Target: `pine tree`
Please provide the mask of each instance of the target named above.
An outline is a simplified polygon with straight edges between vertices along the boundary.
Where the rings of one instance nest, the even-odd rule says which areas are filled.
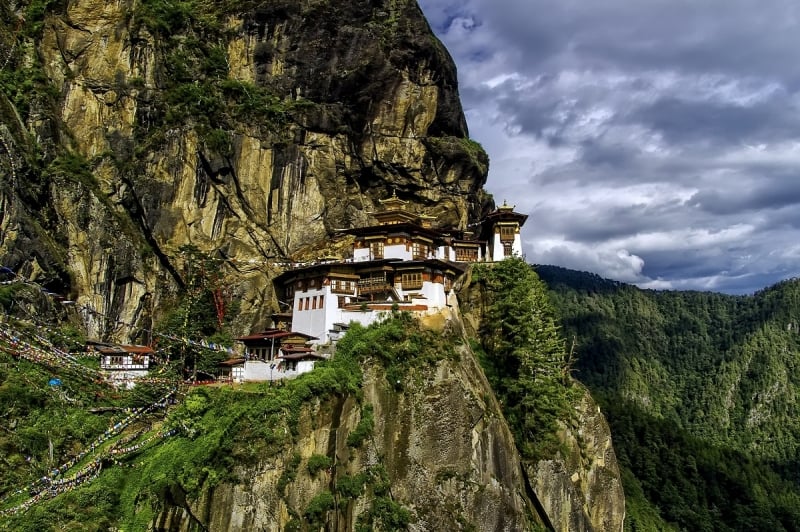
[[[571,384],[568,378],[566,349],[543,283],[529,265],[519,258],[511,258],[487,267],[482,267],[475,277],[484,281],[484,299],[487,303],[482,320],[481,335],[482,345],[486,353],[487,372],[504,406],[504,412],[516,435],[519,448],[523,455],[529,458],[536,458],[552,451],[555,444],[556,420],[568,416]]]

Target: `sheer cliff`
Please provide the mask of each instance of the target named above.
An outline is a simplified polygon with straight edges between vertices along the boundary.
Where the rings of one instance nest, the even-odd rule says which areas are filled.
[[[264,324],[266,312],[276,310],[269,280],[289,261],[314,259],[337,249],[330,243],[335,229],[361,224],[377,200],[395,191],[444,223],[462,227],[485,212],[491,201],[482,190],[489,160],[478,145],[468,140],[453,63],[431,31],[415,2],[393,0],[340,2],[155,0],[38,0],[12,2],[0,7],[3,90],[0,94],[0,169],[2,173],[0,251],[5,266],[58,292],[66,292],[92,311],[86,315],[90,336],[127,337],[149,327],[164,302],[187,283],[186,245],[217,261],[219,284],[240,303],[242,329]]]
[[[348,247],[337,230],[365,224],[378,201],[394,193],[444,226],[466,228],[494,207],[484,188],[489,158],[469,137],[457,91],[455,67],[413,0],[13,0],[0,4],[0,256],[3,279],[15,276],[59,313],[68,312],[88,338],[147,343],[154,328],[190,324],[200,300],[226,312],[226,334],[245,333],[262,326],[283,303],[272,292],[271,280],[290,264],[340,254]],[[129,464],[112,457],[90,487],[78,487],[25,512],[2,510],[14,530],[91,527],[158,530],[329,529],[608,530],[622,528],[624,505],[607,427],[590,397],[582,395],[558,426],[559,448],[547,459],[523,461],[503,410],[464,333],[454,299],[448,312],[421,327],[392,321],[361,337],[352,333],[334,359],[284,386],[255,385],[241,389],[204,388],[190,392],[162,418],[142,420],[138,434],[124,434],[114,446],[141,433],[155,438]],[[11,344],[5,345],[0,386],[7,400],[29,385],[38,393],[32,417],[9,407],[32,437],[2,439],[9,457],[3,495],[63,460],[80,456],[105,429],[87,405],[120,410],[94,389],[73,399],[37,384],[43,375],[8,386],[19,366]],[[52,442],[59,427],[37,423],[51,414],[47,401],[54,401],[76,430]],[[55,293],[77,303],[73,308],[53,304]],[[136,391],[118,401],[137,405]],[[184,314],[171,312],[187,300]]]

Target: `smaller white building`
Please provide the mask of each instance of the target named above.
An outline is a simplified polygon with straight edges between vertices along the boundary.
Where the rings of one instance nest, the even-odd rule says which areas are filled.
[[[100,354],[100,370],[107,380],[117,387],[133,388],[137,379],[140,379],[148,375],[154,354],[153,349],[147,346],[133,345],[120,345],[101,342],[88,342],[88,350]]]
[[[261,332],[235,339],[245,344],[245,356],[233,358],[220,363],[221,374],[219,379],[236,383],[280,380],[290,378],[312,370],[316,361],[326,358],[307,346],[308,342],[317,339],[306,334],[279,329],[268,329]]]

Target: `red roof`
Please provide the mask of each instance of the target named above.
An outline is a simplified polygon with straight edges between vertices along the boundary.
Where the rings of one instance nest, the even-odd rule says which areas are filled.
[[[298,353],[286,354],[278,357],[279,359],[288,360],[296,360],[313,359],[320,360],[326,358],[314,352],[300,352]]]
[[[269,329],[259,333],[242,337],[236,338],[237,341],[247,342],[248,341],[267,340],[278,339],[293,336],[303,337],[309,339],[316,339],[316,337],[302,333],[289,331],[278,329]]]
[[[305,352],[312,352],[314,351],[311,347],[298,346],[294,346],[286,345],[281,348],[281,351],[288,353]]]
[[[240,364],[244,364],[245,360],[244,358],[232,358],[218,363],[218,366],[232,366]]]
[[[154,354],[154,351],[151,347],[138,345],[122,345],[99,343],[90,343],[90,345],[94,345],[95,350],[103,354],[148,354],[146,355]]]

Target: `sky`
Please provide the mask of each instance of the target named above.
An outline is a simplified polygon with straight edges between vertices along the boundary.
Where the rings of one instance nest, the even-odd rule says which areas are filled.
[[[800,2],[793,0],[472,0],[418,0],[433,29],[451,53],[458,68],[460,94],[472,138],[482,144],[491,158],[487,187],[499,205],[505,200],[529,216],[522,233],[526,261],[587,271],[645,288],[751,293],[784,279],[800,276]]]

